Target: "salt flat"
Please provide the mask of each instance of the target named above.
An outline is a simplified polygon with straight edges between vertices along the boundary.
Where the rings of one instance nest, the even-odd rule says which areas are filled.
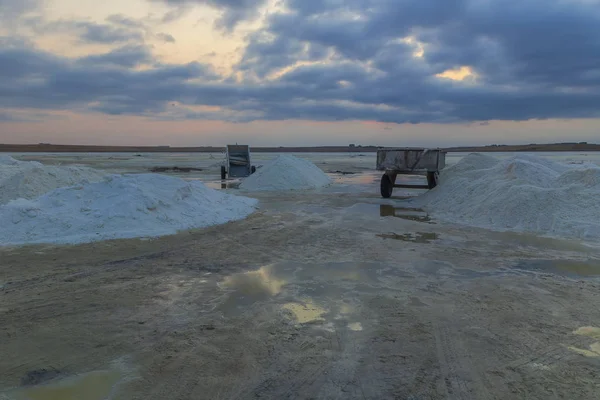
[[[447,222],[407,203],[405,198],[421,192],[406,190],[396,191],[393,199],[381,199],[378,188],[380,174],[374,171],[374,156],[320,155],[313,160],[322,168],[359,174],[330,174],[335,184],[315,191],[252,193],[259,201],[259,210],[244,220],[154,239],[113,240],[73,246],[38,245],[0,248],[0,331],[4,355],[0,360],[0,397],[23,398],[22,380],[34,371],[57,371],[46,384],[124,365],[121,378],[113,380],[110,399],[220,398],[377,399],[597,398],[599,354],[595,327],[600,328],[600,311],[596,306],[600,284],[600,250],[580,240],[543,237],[530,233],[499,232]],[[117,168],[142,170],[159,159],[142,162],[125,160]],[[577,162],[594,157],[560,154]],[[208,171],[205,180],[218,184],[214,171]],[[89,166],[91,157],[85,156],[76,161]],[[241,190],[228,188],[225,193],[239,194]],[[109,161],[95,158],[96,166]],[[171,157],[162,161],[177,165]],[[217,162],[209,157],[201,163]]]

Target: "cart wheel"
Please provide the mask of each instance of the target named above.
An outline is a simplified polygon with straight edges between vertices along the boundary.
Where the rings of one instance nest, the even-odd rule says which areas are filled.
[[[251,174],[254,174],[256,171],[256,166],[252,166],[251,169]]]
[[[226,179],[226,168],[225,166],[221,166],[221,178],[222,180]]]
[[[427,181],[429,189],[432,189],[436,187],[438,183],[439,179],[439,172],[437,171],[427,171]]]
[[[381,195],[382,197],[387,198],[391,197],[393,190],[393,184],[391,178],[386,174],[384,174],[381,179],[381,183],[380,187]]]

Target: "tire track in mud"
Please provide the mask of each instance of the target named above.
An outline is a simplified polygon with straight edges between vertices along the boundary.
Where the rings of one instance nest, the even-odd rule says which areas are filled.
[[[326,371],[330,369],[332,364],[336,359],[333,355],[333,340],[331,339],[320,343],[330,343],[327,347],[320,346],[314,341],[306,341],[296,344],[291,348],[286,348],[286,343],[280,343],[275,346],[279,347],[278,352],[286,352],[297,357],[281,357],[274,354],[269,358],[270,366],[262,372],[263,377],[246,384],[246,388],[242,389],[230,398],[241,399],[272,398],[277,399],[298,399],[311,398],[310,394],[318,390],[319,385],[314,384],[325,375]],[[308,327],[304,329],[312,329]]]
[[[441,371],[441,377],[438,386],[447,399],[465,400],[472,399],[492,399],[497,397],[491,395],[487,389],[490,385],[482,375],[486,372],[481,370],[473,363],[473,359],[465,348],[461,338],[460,332],[450,323],[443,320],[439,320],[433,323],[433,331],[435,339],[437,356]]]

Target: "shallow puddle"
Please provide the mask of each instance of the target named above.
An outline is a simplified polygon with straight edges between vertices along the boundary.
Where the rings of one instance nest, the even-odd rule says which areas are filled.
[[[16,400],[107,400],[111,399],[122,376],[118,371],[96,371],[86,374],[61,380],[43,385],[30,387],[15,391],[12,398]]]
[[[220,311],[226,317],[233,317],[241,315],[252,310],[254,305],[266,302],[284,305],[284,308],[296,315],[298,320],[305,321],[310,313],[317,309],[312,303],[294,299],[327,299],[327,301],[345,299],[350,291],[356,291],[368,293],[378,292],[389,283],[387,278],[391,273],[395,276],[404,276],[397,267],[375,262],[367,263],[347,262],[301,263],[290,261],[281,261],[256,270],[230,275],[217,284],[224,291],[213,303],[213,310]],[[348,311],[348,306],[341,306],[341,310],[331,309],[332,312],[343,314]]]
[[[212,189],[239,189],[239,187],[241,183],[240,181],[202,181],[202,183],[206,186]]]
[[[570,350],[587,357],[593,357],[595,358],[600,357],[600,342],[595,342],[589,345],[589,349],[583,349],[573,346],[567,346]],[[576,334],[576,335],[588,337],[593,339],[600,340],[600,328],[587,326],[579,328],[572,333]]]
[[[333,171],[329,172],[331,176],[336,184],[361,185],[372,185],[378,182],[380,178],[379,176],[372,173],[345,171]]]
[[[286,310],[291,312],[298,323],[303,324],[311,322],[320,321],[324,321],[323,315],[328,311],[323,308],[317,305],[311,300],[307,300],[302,303],[287,303],[282,305],[282,309]]]
[[[218,308],[227,315],[238,314],[243,312],[243,307],[251,305],[259,301],[263,301],[280,293],[285,285],[288,283],[287,279],[275,275],[275,265],[262,266],[258,270],[235,274],[225,278],[219,285],[222,289],[227,289],[232,291],[227,298]]]
[[[233,275],[226,277],[220,285],[225,288],[234,289],[242,294],[249,295],[263,294],[264,293],[272,296],[281,292],[282,288],[287,282],[285,279],[279,279],[273,275],[273,265],[268,265],[262,267],[257,270]]]
[[[347,213],[358,214],[368,216],[391,217],[412,221],[420,222],[424,223],[435,224],[435,222],[432,222],[430,216],[423,210],[419,208],[403,207],[397,207],[393,205],[387,204],[357,203],[343,210]]]
[[[382,204],[379,208],[379,215],[383,217],[390,217],[388,216],[414,221],[419,222],[432,223],[431,219],[427,213],[423,210],[418,208],[413,208],[395,207],[392,205],[386,204]]]
[[[363,329],[362,325],[360,322],[356,322],[354,323],[350,323],[348,324],[348,328],[352,331],[362,331]]]
[[[600,276],[600,261],[586,261],[564,260],[548,260],[539,259],[535,260],[523,260],[513,267],[517,269],[540,272],[546,272],[568,276],[585,276],[587,277]]]
[[[401,234],[392,233],[384,234],[378,234],[375,236],[385,239],[390,239],[416,243],[430,243],[435,240],[439,239],[439,234],[435,233],[427,232],[416,232],[415,234],[411,233]]]

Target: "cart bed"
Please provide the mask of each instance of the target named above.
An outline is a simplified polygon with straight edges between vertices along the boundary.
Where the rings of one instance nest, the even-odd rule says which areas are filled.
[[[445,167],[445,151],[438,149],[410,148],[397,148],[379,149],[377,152],[377,161],[376,166],[377,170],[389,171],[393,171],[397,173],[405,173],[431,171],[429,172],[439,171]]]

